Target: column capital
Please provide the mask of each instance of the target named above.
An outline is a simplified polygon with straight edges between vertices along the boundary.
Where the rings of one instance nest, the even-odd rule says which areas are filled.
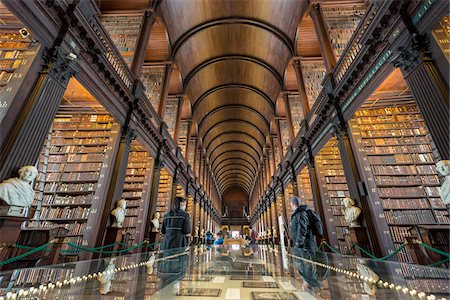
[[[430,42],[428,38],[425,34],[421,35],[416,33],[411,33],[411,41],[409,46],[403,46],[398,48],[395,56],[392,60],[393,65],[400,68],[407,73],[408,73],[412,70],[422,62],[428,60],[432,61],[431,53],[429,49]]]

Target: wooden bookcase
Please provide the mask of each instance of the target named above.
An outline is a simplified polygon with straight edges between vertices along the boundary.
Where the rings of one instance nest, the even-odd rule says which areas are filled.
[[[37,211],[27,226],[32,227],[51,227],[57,225],[63,225],[69,232],[67,240],[80,245],[88,245],[88,236],[97,234],[88,228],[88,223],[98,218],[96,214],[90,215],[92,211],[99,212],[104,201],[107,176],[105,175],[113,162],[113,150],[118,138],[118,124],[114,122],[113,118],[106,114],[58,114],[55,118],[51,131],[43,148],[38,165],[39,174],[35,183],[36,197],[33,204]]]
[[[171,197],[172,180],[172,176],[170,175],[166,169],[162,168],[160,172],[160,178],[158,190],[157,203],[157,207],[156,211],[160,213],[160,224],[162,224],[164,217],[165,214],[170,211]]]
[[[381,99],[377,98],[377,102],[369,100],[356,112],[354,117],[350,122],[353,141],[357,149],[356,154],[360,162],[364,177],[369,184],[371,200],[378,205],[381,215],[378,221],[388,225],[393,243],[398,246],[405,241],[405,237],[409,236],[408,228],[414,225],[450,224],[447,208],[439,195],[440,181],[436,170],[431,146],[432,142],[426,125],[412,96],[405,95],[396,99]],[[400,261],[411,262],[411,258],[408,257],[406,251],[401,251],[398,256]]]
[[[285,203],[284,204],[286,207],[288,222],[289,227],[290,229],[291,221],[291,217],[293,213],[293,211],[291,207],[289,199],[294,196],[293,188],[292,184],[289,183],[285,188],[284,191],[284,199]]]
[[[195,139],[191,138],[189,142],[189,151],[187,161],[189,165],[191,165],[192,170],[194,166],[194,158],[196,151],[195,146],[196,148],[196,144]]]
[[[322,11],[332,47],[336,56],[337,57],[341,56],[365,12],[366,8],[364,4],[356,4],[352,5],[343,5],[338,7],[322,6]]]
[[[342,199],[349,196],[348,188],[345,177],[340,154],[337,144],[336,138],[332,138],[320,151],[315,157],[316,168],[318,173],[318,178],[322,202],[324,209],[325,221],[329,238],[329,243],[341,253],[346,254],[351,248],[351,243],[347,234],[347,225],[341,212],[342,204]]]
[[[130,245],[135,245],[143,241],[144,237],[144,228],[146,221],[143,219],[145,214],[144,210],[145,204],[149,199],[153,167],[153,158],[151,158],[148,152],[135,139],[131,146],[131,151],[129,156],[127,169],[123,191],[122,198],[127,201],[127,205],[126,216],[124,224],[125,229],[124,234],[128,236],[127,241]]]
[[[164,117],[164,121],[167,125],[167,129],[170,135],[174,138],[174,131],[176,122],[178,105],[179,101],[178,98],[169,98],[169,96],[166,100],[165,112]]]
[[[184,158],[186,153],[187,138],[189,122],[189,120],[183,120],[180,122],[179,133],[178,141],[178,145],[181,149],[181,152]]]
[[[312,108],[316,100],[322,89],[322,82],[325,77],[326,73],[324,62],[320,59],[321,60],[301,60],[301,70],[303,75],[307,97],[310,108]]]
[[[450,16],[446,15],[448,16],[443,16],[436,26],[432,29],[432,34],[438,45],[441,50],[449,63],[450,63]]]
[[[33,42],[28,38],[22,37],[18,32],[19,27],[16,29],[0,29],[0,124],[13,103],[14,99],[32,64],[38,52],[40,47],[37,42]]]
[[[288,96],[289,106],[291,112],[291,116],[294,129],[294,136],[295,134],[296,136],[300,129],[302,120],[304,119],[303,112],[303,110],[300,97],[299,95],[292,95],[292,94]]]
[[[158,111],[163,81],[164,80],[165,68],[164,66],[154,66],[150,67],[144,67],[140,78],[143,84],[145,89],[145,93],[147,97],[150,101],[156,111]]]
[[[279,123],[281,135],[281,140],[283,145],[283,149],[287,149],[287,147],[291,144],[289,131],[288,125],[289,126],[288,122],[286,118],[280,118]]]
[[[304,167],[297,177],[298,188],[299,192],[300,198],[302,198],[309,207],[310,209],[314,210],[315,208],[313,198],[312,189],[309,174],[308,167]]]
[[[101,15],[100,19],[105,29],[108,33],[111,39],[114,43],[117,49],[121,54],[128,66],[131,66],[136,45],[136,42],[138,38],[142,21],[142,16],[128,16],[106,15]]]

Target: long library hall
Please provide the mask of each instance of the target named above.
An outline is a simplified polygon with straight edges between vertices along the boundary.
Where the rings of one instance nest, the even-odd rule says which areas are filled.
[[[169,300],[206,299],[229,300],[391,299],[436,300],[450,299],[450,1],[441,0],[0,0],[0,300],[62,299],[67,300]]]

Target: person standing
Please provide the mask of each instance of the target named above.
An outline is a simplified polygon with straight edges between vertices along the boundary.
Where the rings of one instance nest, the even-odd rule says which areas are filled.
[[[191,229],[189,213],[185,212],[186,206],[186,199],[179,197],[175,197],[173,203],[171,211],[164,216],[161,232],[164,236],[163,240],[160,247],[162,251],[180,248],[188,246],[188,242],[186,236],[191,233]]]
[[[251,227],[249,227],[250,231],[251,244],[253,245],[256,244],[257,237],[257,233],[256,230]]]

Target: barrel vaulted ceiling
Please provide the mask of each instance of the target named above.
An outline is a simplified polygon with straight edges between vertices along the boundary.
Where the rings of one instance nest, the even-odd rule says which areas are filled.
[[[213,1],[201,0],[165,0],[160,4],[158,12],[165,24],[169,39],[171,55],[178,67],[182,78],[184,92],[191,103],[193,120],[197,125],[197,132],[217,183],[222,193],[231,187],[239,187],[250,193],[252,188],[266,143],[266,138],[270,133],[270,125],[275,116],[276,101],[283,88],[284,75],[288,62],[296,53],[296,35],[301,15],[304,11],[306,1],[298,0],[275,1],[271,0],[217,0]]]

